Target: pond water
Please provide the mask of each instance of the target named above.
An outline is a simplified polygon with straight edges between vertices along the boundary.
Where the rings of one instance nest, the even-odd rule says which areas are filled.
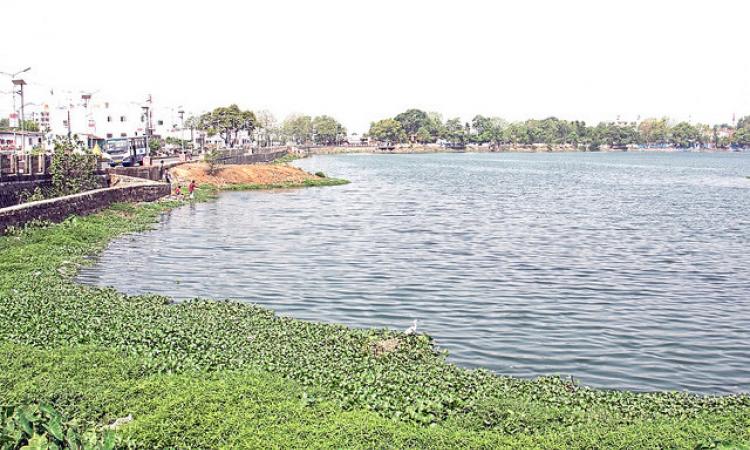
[[[164,214],[155,230],[114,240],[95,265],[80,273],[81,282],[114,286],[127,293],[157,292],[181,299],[197,297],[228,298],[269,306],[280,314],[359,327],[407,328],[413,319],[419,319],[419,331],[430,333],[455,363],[517,376],[570,375],[591,386],[638,390],[684,390],[715,393],[750,391],[750,183],[750,154],[632,153],[571,154],[468,154],[319,156],[297,162],[303,168],[350,179],[352,184],[338,187],[223,193],[217,201],[187,206]]]

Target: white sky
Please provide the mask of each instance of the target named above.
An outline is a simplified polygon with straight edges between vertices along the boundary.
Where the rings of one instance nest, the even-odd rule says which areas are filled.
[[[31,65],[27,98],[33,101],[47,85],[62,89],[97,91],[138,102],[151,92],[156,102],[197,112],[233,102],[249,110],[269,109],[280,119],[292,112],[333,115],[354,132],[365,131],[370,122],[415,107],[469,120],[476,113],[501,116],[511,120],[554,116],[591,122],[661,115],[714,123],[731,121],[732,115],[750,114],[750,60],[748,56],[750,1],[568,0],[533,1],[305,0],[229,1],[84,1],[37,0],[3,2],[0,8],[0,71],[15,71]],[[9,78],[0,75],[0,111],[5,117],[11,108]]]

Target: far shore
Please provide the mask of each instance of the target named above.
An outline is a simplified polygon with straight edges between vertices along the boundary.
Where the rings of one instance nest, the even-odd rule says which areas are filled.
[[[580,148],[575,148],[571,146],[552,146],[542,145],[501,147],[500,149],[474,145],[468,145],[463,149],[455,149],[433,145],[426,145],[417,144],[413,145],[399,145],[390,150],[382,149],[377,146],[340,146],[318,147],[309,148],[308,153],[313,154],[371,153],[394,154],[448,153],[643,153],[647,152],[660,153],[736,153],[730,149],[680,149],[672,147],[663,148],[659,147],[652,147],[619,149],[603,147],[595,151],[590,151]]]

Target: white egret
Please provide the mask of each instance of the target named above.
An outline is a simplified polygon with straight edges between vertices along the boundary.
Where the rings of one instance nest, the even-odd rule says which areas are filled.
[[[408,329],[406,329],[404,333],[407,335],[411,335],[416,333],[418,321],[415,319],[412,324]]]

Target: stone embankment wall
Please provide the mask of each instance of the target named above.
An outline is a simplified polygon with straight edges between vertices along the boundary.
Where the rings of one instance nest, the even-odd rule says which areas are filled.
[[[158,163],[154,163],[151,165],[129,167],[124,167],[120,166],[112,168],[107,168],[106,172],[111,175],[122,175],[132,177],[140,178],[153,181],[162,181],[162,169]],[[171,161],[164,164],[163,169],[168,169],[192,161]]]
[[[86,215],[102,210],[113,203],[122,202],[136,202],[153,201],[170,194],[169,185],[162,183],[143,182],[139,183],[120,183],[115,187],[98,189],[68,196],[27,203],[0,209],[0,233],[4,233],[9,227],[19,227],[36,220],[41,221],[60,222],[72,215]]]
[[[5,176],[0,184],[0,208],[3,208],[20,204],[33,193],[36,188],[40,188],[44,192],[51,189],[52,183],[51,176],[47,174],[36,174],[34,175],[27,175]],[[100,189],[109,186],[109,176],[105,175],[98,175]]]

